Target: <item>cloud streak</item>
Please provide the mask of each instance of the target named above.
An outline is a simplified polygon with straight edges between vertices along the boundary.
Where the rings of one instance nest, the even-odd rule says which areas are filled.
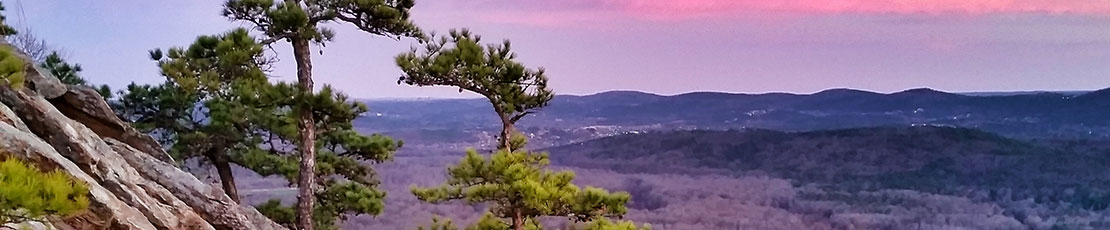
[[[778,0],[774,1],[758,0],[691,0],[677,1],[643,0],[605,0],[608,5],[636,15],[654,17],[679,17],[699,14],[728,13],[754,11],[771,11],[813,13],[882,13],[905,14],[968,14],[973,15],[999,13],[1042,13],[1110,15],[1110,1],[1102,0]]]
[[[1099,16],[1110,16],[1110,0],[572,0],[550,1],[524,0],[487,0],[462,3],[478,7],[496,6],[492,16],[487,16],[500,22],[516,21],[525,24],[555,24],[560,15],[567,19],[604,19],[610,17],[620,17],[643,20],[679,20],[712,17],[729,17],[755,14],[766,15],[780,14],[809,15],[846,14],[883,14],[950,15],[975,16],[993,14],[1024,14],[1028,13]]]

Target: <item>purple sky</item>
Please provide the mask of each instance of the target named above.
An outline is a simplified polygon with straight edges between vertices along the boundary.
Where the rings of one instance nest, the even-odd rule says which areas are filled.
[[[546,67],[553,88],[560,94],[587,94],[611,90],[635,90],[666,94],[699,91],[811,93],[829,88],[845,87],[887,92],[919,87],[956,91],[1084,90],[1110,87],[1110,0],[781,0],[777,1],[751,0],[418,0],[413,19],[427,31],[445,31],[451,28],[469,28],[490,42],[511,39],[521,61],[531,67]],[[69,52],[71,59],[85,66],[84,76],[93,82],[120,87],[130,82],[155,83],[162,80],[146,53],[148,49],[188,45],[198,34],[216,34],[244,24],[228,21],[219,15],[222,0],[180,1],[116,0],[111,1],[5,0],[11,22],[32,27],[34,33]],[[331,25],[339,34],[314,60],[317,83],[332,85],[358,98],[470,97],[449,88],[419,88],[395,84],[399,72],[391,58],[413,45],[414,41],[372,37],[344,25]],[[279,80],[295,80],[290,48],[284,43],[274,47],[281,61],[274,73]]]

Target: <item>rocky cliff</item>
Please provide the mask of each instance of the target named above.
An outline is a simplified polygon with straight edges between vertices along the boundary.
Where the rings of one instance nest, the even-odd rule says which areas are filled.
[[[89,185],[91,205],[88,211],[73,217],[52,219],[50,224],[56,229],[283,229],[249,206],[240,205],[225,195],[220,188],[211,186],[177,167],[173,159],[149,136],[140,132],[116,117],[104,99],[93,89],[82,86],[65,85],[45,71],[30,63],[27,67],[27,82],[23,88],[16,89],[0,84],[0,158],[15,157],[31,163],[43,170],[60,170]]]

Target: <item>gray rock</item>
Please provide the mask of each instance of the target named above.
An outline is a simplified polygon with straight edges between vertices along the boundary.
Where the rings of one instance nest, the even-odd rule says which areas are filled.
[[[99,93],[95,89],[85,86],[73,86],[63,95],[49,101],[60,111],[68,117],[77,121],[89,128],[99,136],[118,140],[136,148],[142,152],[147,153],[164,162],[171,163],[175,162],[169,154],[150,136],[139,131],[117,117],[114,112]]]
[[[0,122],[8,123],[8,124],[13,126],[21,131],[29,133],[30,132],[26,125],[21,121],[11,109],[4,105],[0,103]]]
[[[0,44],[11,49],[16,56],[22,58],[26,64],[25,70],[27,83],[26,86],[34,90],[39,94],[49,99],[58,97],[65,93],[69,88],[63,83],[49,72],[35,64],[35,62],[28,56],[6,42],[0,42]]]
[[[252,229],[267,230],[284,228],[264,217],[257,219],[262,215],[252,208],[244,208],[232,200],[221,190],[201,181],[190,174],[181,170],[175,166],[161,161],[148,154],[140,153],[134,148],[116,140],[109,139],[108,144],[125,158],[128,164],[133,165],[143,176],[164,186],[190,206],[218,229]]]
[[[50,217],[53,229],[120,229],[133,230],[162,229],[167,230],[188,229],[277,230],[285,228],[264,217],[253,207],[237,204],[217,188],[210,186],[177,167],[174,161],[153,138],[140,132],[125,122],[117,118],[103,98],[93,89],[79,86],[68,87],[46,72],[33,66],[28,67],[28,86],[19,90],[0,85],[0,154],[24,160],[43,170],[59,170],[90,186],[90,207],[88,211],[71,217]],[[27,60],[26,55],[18,54]]]
[[[89,185],[90,193],[90,207],[88,212],[55,223],[55,227],[77,229],[154,229],[154,227],[142,213],[118,199],[114,194],[103,187],[91,176],[87,174],[76,165],[61,155],[51,146],[33,134],[24,132],[6,123],[0,123],[0,149],[4,149],[4,154],[18,158],[33,164],[43,170],[61,170],[76,179]]]
[[[26,80],[30,82],[28,86],[44,97],[50,99],[58,97],[68,91],[68,86],[62,82],[48,71],[32,63],[29,63],[26,72]]]

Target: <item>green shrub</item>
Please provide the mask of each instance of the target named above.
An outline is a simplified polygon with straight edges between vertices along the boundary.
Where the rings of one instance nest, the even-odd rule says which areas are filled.
[[[21,88],[24,82],[25,74],[24,70],[25,66],[24,61],[14,54],[14,51],[10,48],[6,46],[0,46],[0,83],[4,83],[14,88]]]
[[[57,171],[45,173],[16,159],[9,159],[0,162],[0,224],[15,223],[31,221],[45,222],[46,216],[70,216],[81,212],[87,208],[89,204],[88,194],[89,190],[86,184],[75,181],[63,172]]]

